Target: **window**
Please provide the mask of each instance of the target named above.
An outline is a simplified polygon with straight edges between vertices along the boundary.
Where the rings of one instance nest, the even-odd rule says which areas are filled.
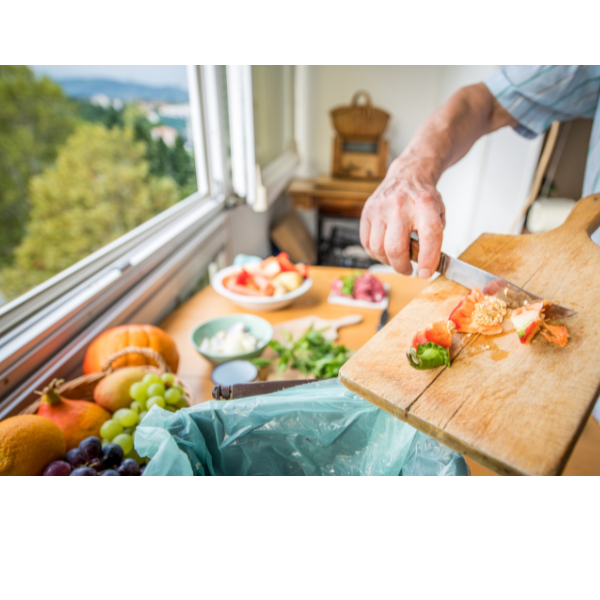
[[[198,190],[185,66],[105,67],[2,66],[0,70],[0,224],[0,304],[5,304],[75,264]]]
[[[240,196],[246,198],[256,211],[264,211],[281,193],[293,175],[299,161],[295,150],[294,131],[294,66],[228,66],[226,71],[228,92],[228,108],[231,146],[230,153],[233,190]]]
[[[0,243],[0,289],[6,294],[0,309],[0,419],[18,413],[35,399],[34,393],[55,378],[70,378],[78,373],[87,346],[103,330],[127,322],[159,322],[205,278],[209,265],[228,246],[226,199],[235,194],[262,210],[284,189],[297,159],[289,144],[291,106],[277,111],[276,127],[284,127],[286,133],[255,144],[251,67],[190,66],[173,68],[170,81],[160,67],[125,67],[120,81],[103,67],[10,68],[0,67],[0,190],[12,189],[10,194],[0,192],[0,217],[13,219],[14,226],[3,228]],[[263,92],[273,86],[279,102],[291,102],[291,68],[263,81]],[[255,149],[262,144],[271,162],[263,167],[255,161]]]
[[[62,118],[61,127],[69,130],[53,150],[28,161],[40,171],[30,177],[49,197],[46,206],[50,216],[59,218],[61,236],[75,240],[77,253],[67,246],[65,268],[0,307],[0,418],[16,413],[31,402],[33,391],[42,387],[54,377],[68,377],[79,368],[86,346],[101,330],[125,322],[158,322],[205,276],[209,264],[227,244],[223,194],[216,191],[226,189],[226,179],[211,153],[220,141],[212,138],[222,134],[207,126],[207,107],[212,106],[211,118],[222,121],[222,108],[210,95],[215,91],[203,81],[214,75],[215,68],[180,67],[178,78],[187,87],[162,100],[119,98],[98,96],[92,101],[75,96],[82,88],[93,84],[93,80],[69,84],[71,99],[55,83],[25,66],[15,74],[30,84],[42,82],[46,100],[31,113],[36,117],[45,111],[55,116],[50,128],[21,119],[0,102],[0,120],[9,128],[24,121],[23,148],[32,132],[59,133],[58,118]],[[61,240],[46,233],[31,246],[43,255],[64,252]],[[106,90],[125,89],[125,94],[154,93],[151,85],[129,83]],[[2,71],[1,94],[15,80],[14,72]],[[60,110],[49,104],[48,89],[61,101]],[[29,218],[28,232],[43,224]],[[22,85],[13,96],[25,101]],[[95,221],[108,228],[98,236]],[[86,246],[88,233],[98,244]],[[121,228],[115,233],[112,228],[115,220]],[[71,231],[70,222],[82,230]],[[139,199],[142,210],[131,201]],[[74,135],[77,145],[69,146]],[[72,205],[58,205],[69,200]]]
[[[252,81],[255,151],[256,162],[262,170],[287,152],[294,152],[293,93],[293,67],[288,65],[261,65],[252,67]]]

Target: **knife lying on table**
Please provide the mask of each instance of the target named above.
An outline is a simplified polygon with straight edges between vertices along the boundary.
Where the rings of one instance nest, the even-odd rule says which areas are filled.
[[[469,289],[477,287],[486,295],[497,297],[506,303],[508,308],[514,309],[543,299],[501,278],[460,260],[441,253],[440,261],[436,271],[451,280]],[[573,316],[577,312],[551,302],[544,310],[547,319],[561,319]],[[415,233],[411,233],[411,247],[410,252],[412,261],[418,262],[419,246],[418,238]]]

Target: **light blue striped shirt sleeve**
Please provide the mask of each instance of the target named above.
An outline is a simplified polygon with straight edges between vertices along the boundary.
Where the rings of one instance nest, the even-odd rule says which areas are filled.
[[[484,82],[499,102],[519,123],[514,129],[520,134],[528,138],[533,138],[545,131],[554,120],[565,121],[579,117],[595,119],[591,137],[584,186],[584,195],[600,190],[600,117],[600,65],[552,65],[518,66],[502,66]]]

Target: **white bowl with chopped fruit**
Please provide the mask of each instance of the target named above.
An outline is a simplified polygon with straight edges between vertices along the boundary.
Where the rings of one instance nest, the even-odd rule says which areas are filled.
[[[265,260],[240,266],[236,265],[224,268],[215,274],[211,280],[211,285],[218,294],[233,301],[237,305],[245,309],[253,311],[274,311],[287,307],[298,298],[304,295],[312,287],[312,280],[308,276],[308,266],[301,263],[293,264],[284,252],[275,257],[270,257]]]

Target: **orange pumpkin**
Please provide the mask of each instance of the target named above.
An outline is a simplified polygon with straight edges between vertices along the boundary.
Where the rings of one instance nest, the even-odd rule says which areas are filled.
[[[83,365],[83,373],[89,374],[101,371],[103,362],[111,355],[129,346],[149,348],[161,354],[172,372],[176,373],[179,361],[179,355],[174,341],[166,332],[152,325],[124,325],[106,331],[93,341],[86,353]],[[137,354],[129,354],[113,361],[112,368],[118,368],[128,366],[138,366],[149,365],[158,366],[152,360]]]

